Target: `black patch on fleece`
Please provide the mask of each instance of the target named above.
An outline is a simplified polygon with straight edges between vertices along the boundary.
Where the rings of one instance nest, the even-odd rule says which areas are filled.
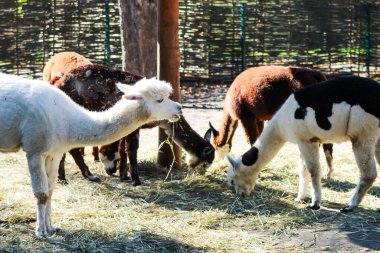
[[[304,119],[307,113],[306,109],[301,107],[300,107],[296,109],[294,117],[296,118],[294,119]]]
[[[250,166],[254,164],[257,160],[259,151],[256,147],[253,147],[245,153],[243,154],[242,159],[242,163],[246,166]]]
[[[354,76],[350,76],[348,77],[342,77],[328,80],[315,85],[302,88],[294,93],[295,98],[301,108],[305,109],[308,107],[312,108],[315,112],[316,117],[316,121],[319,127],[325,130],[329,130],[331,128],[331,124],[328,119],[332,114],[332,108],[334,103],[338,103],[345,102],[351,106],[358,105],[366,112],[374,116],[380,120],[380,85],[372,79]],[[296,115],[299,109],[298,107],[294,114]]]

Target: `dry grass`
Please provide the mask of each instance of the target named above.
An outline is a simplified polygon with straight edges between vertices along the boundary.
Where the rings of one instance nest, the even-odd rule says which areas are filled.
[[[305,204],[297,204],[293,202],[297,192],[297,177],[295,169],[299,154],[295,146],[287,145],[266,168],[262,174],[253,197],[245,199],[236,198],[232,190],[225,185],[224,164],[213,167],[206,175],[174,171],[164,183],[166,173],[158,172],[153,162],[146,160],[140,163],[141,173],[144,185],[140,187],[133,187],[127,183],[120,182],[118,178],[106,176],[99,163],[92,162],[90,156],[86,156],[87,162],[96,174],[100,175],[103,181],[100,185],[83,179],[73,163],[70,159],[67,168],[68,185],[58,184],[53,197],[53,222],[64,230],[48,239],[38,239],[34,237],[34,230],[36,214],[35,200],[32,194],[24,154],[20,153],[0,155],[1,190],[0,199],[0,252],[199,252],[301,252],[305,251],[305,243],[297,239],[301,231],[311,231],[315,233],[323,231],[350,232],[380,235],[379,226],[380,189],[378,181],[355,213],[341,214],[338,210],[348,202],[358,177],[357,169],[353,161],[349,144],[335,146],[335,167],[334,180],[328,183],[324,181],[323,194],[323,208],[317,212],[305,209]],[[331,246],[319,250],[339,251],[340,247],[333,250]],[[154,153],[143,155],[154,157]]]

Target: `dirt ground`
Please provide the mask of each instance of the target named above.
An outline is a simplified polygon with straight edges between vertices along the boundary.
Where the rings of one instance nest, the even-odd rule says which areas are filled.
[[[254,235],[260,236],[260,238],[268,238],[271,250],[266,252],[372,252],[380,251],[380,212],[374,211],[366,209],[365,215],[359,216],[366,220],[360,222],[360,226],[355,226],[338,224],[334,219],[330,222],[319,222],[314,226],[309,224],[301,229],[289,229],[289,232],[282,233],[278,236],[273,236],[272,232],[264,230],[258,231],[252,228]],[[192,127],[199,133],[203,135],[208,128],[208,122],[211,121],[215,127],[219,126],[221,121],[223,100],[226,90],[225,86],[212,85],[210,89],[206,89],[203,85],[197,86],[189,86],[183,87],[182,100],[184,115]],[[151,129],[149,130],[143,129],[140,135],[140,146],[138,156],[139,161],[146,159],[152,160],[152,153],[158,153],[158,142],[151,140],[158,140],[158,129]],[[250,148],[239,126],[236,132],[233,141],[232,156],[237,157]],[[0,160],[11,159],[25,162],[25,155],[22,151],[16,154],[0,154]],[[334,217],[331,213],[336,213],[337,217],[342,217],[337,210],[324,210],[324,212],[330,212],[328,217]],[[341,144],[336,146],[336,150],[343,149],[350,149],[349,144]],[[298,152],[297,148],[293,145],[287,145],[285,149],[290,150],[294,153]],[[5,167],[0,169],[5,173],[11,168]],[[375,195],[378,199],[380,190],[376,190]],[[29,184],[23,184],[22,187],[29,189]],[[72,159],[68,156],[69,163],[73,164]],[[248,206],[243,206],[243,210],[249,210]],[[374,219],[368,219],[368,212]],[[273,179],[275,179],[276,172],[273,170]],[[222,248],[216,252],[226,252]],[[29,228],[27,235],[32,233]],[[81,176],[76,171],[78,179]],[[4,188],[12,186],[7,185],[3,185]],[[196,252],[205,252],[203,249]],[[351,190],[354,187],[349,184]],[[77,183],[83,184],[82,180]],[[349,213],[346,218],[350,219]],[[0,230],[2,226],[0,219]],[[72,185],[76,182],[72,180]],[[0,247],[2,241],[0,237]],[[7,202],[2,204],[6,206]],[[340,181],[338,177],[336,181]]]
[[[322,227],[311,228],[294,231],[291,236],[280,238],[275,247],[281,252],[287,249],[302,248],[304,252],[355,252],[380,251],[380,220],[376,221],[368,221],[368,227],[339,229],[331,229],[326,223],[326,228]],[[213,85],[208,89],[202,85],[195,85],[193,86],[187,86],[182,88],[182,102],[184,109],[184,116],[195,130],[203,136],[208,128],[208,122],[212,122],[216,128],[220,125],[222,113],[224,95],[227,90],[227,86],[217,85]],[[244,153],[250,147],[246,141],[242,129],[238,127],[233,140],[232,155],[236,157]],[[148,140],[158,139],[157,129],[142,130],[140,146],[144,146],[148,149],[157,149],[157,145]],[[143,152],[144,148],[139,148],[140,153],[139,157],[144,157]],[[350,145],[348,143],[339,145]]]

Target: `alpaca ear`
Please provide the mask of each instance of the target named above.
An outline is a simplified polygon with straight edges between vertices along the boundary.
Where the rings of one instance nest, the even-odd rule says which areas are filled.
[[[121,97],[128,100],[141,100],[144,98],[139,94],[125,94]]]
[[[212,125],[210,121],[209,124],[209,125],[212,132],[212,134],[214,137],[219,135],[219,133]]]
[[[209,128],[206,132],[204,136],[204,139],[209,142],[210,142],[211,137],[212,133],[212,130]]]
[[[117,88],[124,93],[130,93],[132,90],[132,86],[130,86],[119,82],[117,83],[116,84]]]
[[[209,124],[210,127],[206,132],[204,136],[204,139],[210,142],[210,141],[213,135],[214,137],[219,135],[219,133],[212,125],[210,121]]]
[[[237,163],[228,153],[227,156],[226,156],[229,162],[235,171],[235,167]]]

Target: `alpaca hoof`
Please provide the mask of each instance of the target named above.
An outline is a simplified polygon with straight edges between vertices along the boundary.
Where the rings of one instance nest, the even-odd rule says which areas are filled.
[[[100,183],[101,181],[101,179],[99,177],[91,175],[91,176],[86,177],[89,179],[87,180],[90,180],[92,182]]]
[[[58,179],[58,183],[64,185],[68,185],[68,183],[67,179]]]
[[[345,207],[340,209],[340,212],[343,213],[353,212],[354,209],[348,206]]]
[[[49,236],[47,232],[45,231],[36,231],[35,233],[36,237],[41,238],[47,238]]]
[[[106,173],[111,176],[116,173],[117,169],[115,167],[113,168],[108,168],[106,169]]]
[[[60,228],[52,226],[49,230],[48,228],[48,236],[51,236],[58,232],[62,231],[61,230]]]
[[[300,204],[305,202],[303,198],[300,198],[298,197],[294,199],[294,203],[295,202]]]
[[[139,186],[142,184],[140,180],[133,181],[133,184],[132,184],[134,187]]]
[[[330,182],[332,179],[331,173],[328,173],[323,177],[326,182]]]
[[[35,237],[42,238],[46,238],[51,236],[55,234],[54,233],[58,232],[59,230],[60,229],[54,227],[50,229],[36,229],[35,235],[37,236]]]
[[[121,176],[120,179],[122,181],[127,181],[131,180],[131,177],[127,176]]]
[[[320,206],[318,205],[313,205],[311,204],[307,206],[308,209],[315,210],[319,210],[320,208]]]

